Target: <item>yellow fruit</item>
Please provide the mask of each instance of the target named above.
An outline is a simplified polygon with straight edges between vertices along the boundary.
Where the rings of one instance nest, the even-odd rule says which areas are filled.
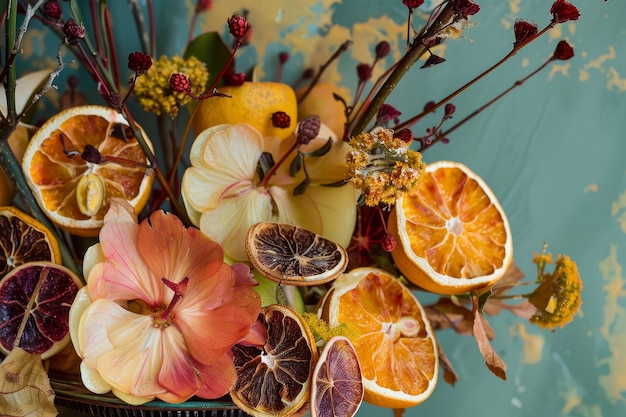
[[[439,363],[437,346],[433,331],[423,308],[412,292],[396,278],[384,270],[377,268],[364,267],[354,269],[336,279],[331,288],[323,299],[318,313],[332,328],[342,323],[351,323],[358,328],[358,336],[351,339],[357,354],[361,369],[365,401],[378,406],[392,408],[405,408],[419,404],[430,396],[437,383]]]
[[[345,105],[339,100],[335,99],[334,94],[342,96],[339,89],[335,84],[328,82],[320,81],[314,85],[310,92],[301,100],[308,87],[303,87],[297,90],[296,95],[298,99],[298,118],[301,120],[310,115],[316,115],[320,117],[321,122],[328,126],[335,134],[339,138],[343,137],[346,122]]]
[[[440,161],[428,165],[420,180],[419,185],[409,194],[398,200],[388,219],[388,231],[396,238],[397,246],[392,252],[393,258],[403,275],[413,283],[429,291],[444,294],[459,294],[488,287],[501,278],[513,259],[512,236],[507,218],[495,195],[481,178],[464,165],[454,162]]]
[[[99,106],[80,106],[65,110],[48,120],[33,136],[24,155],[22,167],[26,181],[43,212],[58,226],[71,233],[84,236],[96,236],[102,224],[111,198],[126,199],[138,214],[149,200],[154,174],[147,167],[147,158],[123,116],[113,109]],[[146,134],[142,133],[147,145],[151,146]],[[97,161],[98,156],[103,160]]]
[[[290,136],[294,131],[297,121],[297,103],[295,93],[289,85],[275,82],[255,82],[249,81],[240,86],[228,86],[220,87],[219,92],[231,97],[224,97],[215,96],[202,100],[197,104],[198,108],[193,120],[193,127],[196,135],[208,128],[223,124],[230,124],[247,123],[260,131],[263,136],[272,136],[283,138]],[[281,128],[272,126],[272,114],[279,111],[285,112],[290,118],[292,124],[287,128]]]
[[[18,125],[15,131],[10,136],[8,140],[11,149],[18,161],[21,161],[29,141],[29,130],[24,126]],[[9,179],[6,173],[2,167],[0,167],[0,206],[10,205],[15,193],[15,188],[13,184]]]

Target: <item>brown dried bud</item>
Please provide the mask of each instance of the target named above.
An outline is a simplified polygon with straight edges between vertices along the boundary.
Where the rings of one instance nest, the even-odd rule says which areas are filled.
[[[234,15],[227,19],[230,34],[238,41],[241,41],[244,37],[250,28],[250,24],[247,22],[246,18],[240,15]]]
[[[480,6],[471,0],[454,0],[455,2],[454,6],[455,16],[455,20],[467,20],[470,16],[475,14],[479,12]]]
[[[557,60],[570,60],[574,55],[573,47],[569,45],[567,41],[561,40],[557,45],[553,55],[553,58]]]
[[[116,108],[120,106],[122,100],[121,95],[117,92],[110,92],[108,99],[108,102],[111,106]]]
[[[244,84],[246,75],[244,72],[235,72],[231,70],[224,75],[223,79],[224,85],[231,86],[240,86]]]
[[[454,113],[456,109],[456,107],[455,105],[451,103],[447,103],[444,108],[444,117],[447,118],[451,118]]]
[[[58,1],[56,0],[50,0],[45,3],[43,7],[43,11],[46,16],[56,20],[59,20],[62,16],[62,9]]]
[[[289,127],[291,124],[291,120],[290,116],[286,113],[282,111],[278,111],[273,113],[271,118],[273,127],[284,129]]]
[[[535,36],[538,32],[537,25],[523,20],[517,20],[514,24],[514,31],[515,39],[514,46],[515,48],[525,43],[530,39]]]
[[[196,8],[195,9],[196,13],[197,13],[211,9],[213,4],[211,0],[198,0],[196,4]]]
[[[402,3],[409,8],[410,12],[422,5],[424,2],[424,0],[402,0]]]
[[[370,65],[365,63],[362,63],[357,65],[357,73],[360,81],[368,81],[372,76],[372,69]]]
[[[580,13],[577,7],[565,0],[558,0],[551,6],[550,12],[553,16],[553,21],[556,23],[561,23],[573,20],[578,20],[580,16]]]
[[[84,149],[81,155],[81,158],[86,161],[89,162],[93,163],[98,164],[102,162],[103,158],[99,150],[95,147],[93,145],[87,144]]]
[[[170,87],[174,92],[185,93],[189,93],[191,90],[191,82],[188,76],[184,74],[176,73],[171,75],[169,81]]]
[[[65,38],[64,39],[65,43],[68,44],[74,45],[78,44],[79,40],[85,38],[85,28],[81,25],[77,24],[72,18],[69,18],[64,25],[63,30]]]
[[[384,102],[379,109],[376,120],[377,124],[381,125],[400,116],[402,113],[393,106]]]
[[[285,64],[288,60],[290,56],[289,57],[289,53],[285,52],[280,52],[278,56],[280,65],[281,64]]]
[[[421,68],[428,68],[437,65],[446,61],[445,58],[439,56],[432,53],[431,53],[429,57],[422,66]]]
[[[376,55],[376,59],[382,59],[386,57],[389,53],[391,48],[389,42],[385,41],[380,41],[376,46],[375,51]]]
[[[389,252],[393,251],[395,249],[396,245],[396,241],[394,237],[391,234],[387,232],[383,237],[382,242],[381,240],[381,245],[384,251]]]
[[[396,131],[392,137],[397,138],[408,144],[410,144],[412,141],[414,137],[412,131],[409,129],[401,129],[403,130]]]
[[[136,75],[141,75],[148,71],[152,65],[152,61],[151,56],[147,54],[142,52],[131,52],[128,57],[128,68],[136,73]]]
[[[316,138],[319,133],[321,125],[321,121],[318,115],[310,115],[303,119],[300,123],[298,129],[297,136],[297,140],[299,144],[304,145],[308,144],[312,139]]]

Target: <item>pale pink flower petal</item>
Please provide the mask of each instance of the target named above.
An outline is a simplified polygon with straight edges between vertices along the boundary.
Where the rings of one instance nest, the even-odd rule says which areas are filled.
[[[163,394],[157,396],[162,400],[171,403],[178,403],[186,401],[198,391],[201,383],[190,363],[187,350],[183,336],[174,326],[170,326],[162,331],[162,344],[161,349],[163,353],[163,360],[161,368],[158,374],[158,380],[160,385],[164,387],[167,391]]]
[[[211,399],[219,398],[227,394],[237,378],[235,367],[232,358],[230,354],[226,354],[223,358],[210,365],[205,365],[197,363],[195,366],[198,372],[198,377],[201,382],[201,387],[196,395],[202,398]]]

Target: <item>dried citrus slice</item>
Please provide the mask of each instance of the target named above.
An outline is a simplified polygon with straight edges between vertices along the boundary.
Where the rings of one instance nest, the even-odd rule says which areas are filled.
[[[346,269],[348,261],[347,253],[343,247],[323,237],[304,228],[286,224],[271,222],[261,222],[252,226],[249,230],[246,241],[246,247],[250,261],[264,276],[278,282],[299,286],[317,285],[333,280]]]
[[[458,294],[490,286],[502,277],[513,259],[512,237],[508,220],[494,193],[480,177],[465,166],[457,162],[439,161],[429,165],[414,191],[398,200],[390,215],[388,225],[389,231],[399,243],[392,253],[394,261],[408,280],[429,291],[445,294]]]
[[[342,336],[335,336],[328,341],[324,347],[315,368],[312,381],[310,408],[311,417],[350,417],[356,414],[363,400],[364,392],[360,365],[356,351],[350,340]]]
[[[49,261],[61,264],[61,257],[57,241],[49,230],[42,224],[30,216],[11,206],[0,207],[0,278],[4,276],[12,269],[28,262],[39,261]]]
[[[279,417],[293,414],[300,409],[309,398],[311,376],[318,356],[315,340],[307,325],[299,314],[287,306],[275,304],[263,308],[258,318],[267,329],[267,340],[264,346],[237,345],[233,347],[233,358],[237,372],[237,380],[230,392],[233,402],[246,412],[256,417],[267,416]]]
[[[82,284],[78,277],[65,267],[49,262],[31,262],[14,269],[0,281],[0,351],[6,355],[10,352],[18,335],[20,336],[18,346],[31,354],[41,355],[42,359],[47,359],[63,349],[70,342],[69,327],[69,309]]]
[[[396,278],[383,269],[365,267],[355,269],[338,277],[322,301],[319,314],[332,327],[337,326],[341,323],[349,322],[357,326],[360,335],[353,342],[360,364],[364,387],[364,400],[379,406],[393,408],[403,408],[416,405],[428,398],[435,388],[438,376],[438,353],[433,331],[421,305],[409,289]]]
[[[139,213],[148,200],[154,175],[146,168],[148,161],[142,149],[123,116],[113,109],[99,106],[81,106],[64,110],[46,122],[34,135],[27,148],[22,161],[22,166],[27,182],[44,213],[61,228],[77,235],[94,236],[98,233],[111,198],[124,198]],[[148,137],[142,133],[150,147]]]

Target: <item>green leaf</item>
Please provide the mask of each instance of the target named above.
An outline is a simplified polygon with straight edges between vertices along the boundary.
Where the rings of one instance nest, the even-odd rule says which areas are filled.
[[[340,187],[345,185],[349,182],[345,180],[340,180],[332,183],[321,184],[322,186],[333,187]]]
[[[478,311],[482,313],[485,304],[488,300],[489,298],[492,294],[492,290],[490,288],[489,290],[481,294],[478,298]]]
[[[310,182],[310,178],[307,174],[305,178],[299,185],[298,185],[294,188],[293,195],[296,196],[304,193],[307,187],[309,186]]]
[[[333,143],[333,142],[332,138],[328,138],[328,139],[324,145],[317,149],[311,152],[303,154],[306,156],[309,157],[317,157],[322,156],[329,152]]]
[[[261,180],[265,177],[266,173],[275,165],[272,154],[268,152],[263,152],[259,158],[257,165],[257,169],[256,167],[257,174]]]
[[[209,74],[209,80],[207,85],[210,86],[228,63],[231,56],[231,52],[229,48],[224,42],[221,37],[217,32],[207,32],[197,37],[189,43],[184,53],[184,58],[187,59],[192,56],[194,56],[205,64]],[[233,68],[235,62],[232,62],[229,68]]]
[[[290,165],[290,175],[294,178],[297,174],[302,168],[303,161],[304,157],[302,153],[298,151],[291,164]]]

